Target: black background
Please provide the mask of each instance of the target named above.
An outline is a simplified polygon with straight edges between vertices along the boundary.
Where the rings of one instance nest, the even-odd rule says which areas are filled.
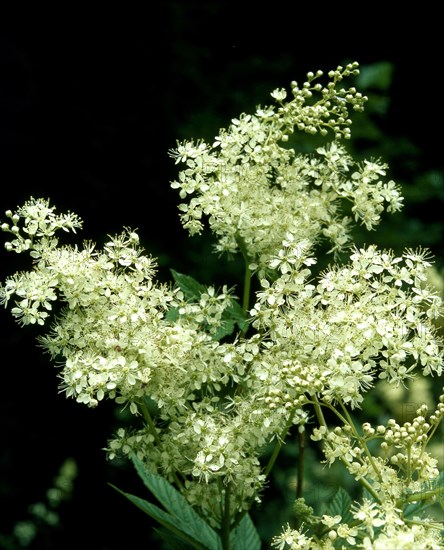
[[[347,8],[337,4],[327,9],[314,3],[302,9],[298,3],[236,5],[224,2],[152,2],[138,13],[105,13],[93,21],[90,13],[50,14],[26,21],[16,17],[0,31],[0,212],[14,208],[32,196],[49,198],[61,210],[72,210],[85,220],[82,237],[102,242],[107,234],[115,234],[125,225],[138,229],[144,246],[161,260],[161,277],[171,268],[196,270],[204,257],[189,252],[189,240],[179,223],[176,206],[179,199],[168,183],[176,176],[176,168],[166,152],[181,138],[211,137],[234,116],[268,102],[270,90],[304,78],[307,71],[328,70],[352,59],[364,64],[388,60],[395,65],[391,107],[385,125],[393,136],[408,136],[420,150],[423,166],[440,168],[442,164],[442,76],[440,16],[425,4],[419,13],[405,11],[389,16],[383,7],[372,5]],[[35,349],[35,328],[19,329],[5,311],[0,318],[1,373],[0,436],[0,533],[9,533],[15,521],[27,518],[27,506],[43,497],[63,459],[72,455],[80,467],[72,501],[63,508],[61,531],[47,537],[44,548],[130,548],[150,540],[150,528],[144,515],[107,486],[110,481],[127,491],[143,494],[143,488],[132,472],[107,465],[103,448],[115,427],[114,408],[107,404],[92,411],[58,394],[56,373],[40,350]],[[1,251],[1,278],[14,272],[16,259]]]

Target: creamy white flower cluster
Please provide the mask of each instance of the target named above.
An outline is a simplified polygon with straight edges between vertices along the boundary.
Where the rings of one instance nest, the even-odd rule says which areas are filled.
[[[71,213],[63,214],[59,214],[55,212],[55,207],[51,206],[48,200],[40,199],[36,201],[32,198],[14,212],[10,210],[6,211],[5,216],[11,220],[10,222],[3,222],[1,226],[2,231],[9,232],[15,238],[10,242],[6,242],[5,245],[6,250],[19,253],[32,248],[31,256],[35,258],[39,256],[38,251],[47,247],[57,246],[54,236],[56,231],[61,229],[67,232],[71,231],[75,233],[77,228],[82,228],[82,222],[76,214]],[[23,225],[20,229],[17,224],[23,217]],[[19,234],[22,230],[24,235]]]
[[[348,117],[348,109],[362,110],[366,98],[354,89],[337,88],[338,83],[345,77],[358,72],[357,64],[351,64],[344,68],[340,67],[329,74],[331,81],[325,86],[313,82],[322,76],[322,72],[310,73],[302,87],[293,82],[291,88],[293,99],[285,102],[286,92],[278,89],[272,95],[278,102],[278,106],[259,108],[254,115],[243,115],[233,120],[228,130],[221,130],[213,144],[191,141],[178,144],[177,149],[170,153],[178,162],[186,165],[172,185],[186,201],[180,205],[182,223],[192,235],[202,230],[206,219],[217,239],[216,250],[228,252],[242,251],[252,264],[263,267],[279,247],[287,232],[314,243],[327,238],[334,252],[341,250],[348,244],[350,219],[341,212],[344,201],[351,202],[354,218],[371,230],[379,221],[383,209],[393,212],[402,208],[402,198],[394,181],[384,181],[387,166],[377,160],[356,163],[337,140],[316,150],[313,154],[298,154],[284,144],[294,130],[325,135],[332,129],[336,138],[349,136],[351,121]]]
[[[305,392],[319,395],[326,404],[339,400],[353,408],[360,406],[365,393],[374,383],[375,379],[382,378],[397,384],[410,378],[419,365],[425,374],[442,375],[443,352],[432,321],[442,314],[442,301],[435,291],[426,286],[428,262],[426,252],[406,251],[403,257],[396,257],[390,252],[380,251],[374,246],[354,251],[350,258],[350,263],[340,267],[333,267],[321,274],[316,285],[308,282],[312,274],[306,266],[313,263],[306,241],[298,242],[293,235],[287,235],[282,248],[270,262],[282,274],[272,282],[266,279],[261,280],[262,289],[256,294],[258,299],[251,312],[253,327],[270,337],[265,353],[270,366],[262,381],[269,380],[272,393],[282,395],[285,402],[301,406],[300,395]]]
[[[367,524],[369,530],[373,532],[377,529],[379,534],[370,536],[363,536],[359,529],[342,523],[340,515],[335,516],[323,515],[319,523],[324,526],[326,534],[323,538],[309,535],[304,528],[296,529],[291,528],[288,524],[281,534],[273,538],[272,546],[281,550],[347,550],[351,548],[360,548],[364,550],[442,550],[442,539],[440,535],[438,522],[434,527],[422,524],[419,519],[411,525],[406,525],[402,518],[401,511],[386,506],[383,513],[379,513],[374,502],[364,500],[359,510],[354,512],[353,516],[358,521]]]
[[[190,502],[199,506],[214,524],[220,513],[214,507],[214,495],[220,492],[219,480],[235,481],[231,497],[233,511],[245,509],[258,495],[265,479],[258,459],[259,451],[280,429],[281,418],[269,412],[264,417],[262,405],[249,398],[246,384],[245,395],[233,394],[233,387],[244,382],[248,367],[260,352],[259,337],[232,343],[221,343],[214,337],[231,298],[227,287],[218,292],[211,286],[194,302],[187,301],[180,290],[155,282],[156,261],[142,253],[136,232],[128,230],[112,238],[99,251],[89,242],[82,249],[58,243],[49,224],[44,221],[44,214],[56,215],[45,200],[32,199],[28,205],[41,220],[41,235],[26,243],[30,220],[19,211],[13,217],[16,249],[28,250],[34,260],[32,270],[10,276],[0,288],[0,300],[5,306],[12,302],[12,313],[21,324],[47,324],[53,303],[58,300],[60,308],[49,333],[39,338],[40,343],[62,367],[60,375],[62,389],[80,403],[94,407],[106,397],[128,406],[133,414],[139,414],[146,406],[146,397],[155,405],[162,428],[150,427],[131,434],[120,431],[109,447],[109,455],[137,453],[152,470],[160,471],[170,480],[177,471],[188,477],[184,490]],[[6,232],[10,228],[5,222],[2,227]],[[70,228],[67,222],[61,229]]]
[[[213,145],[189,142],[179,145],[174,157],[187,165],[173,184],[189,202],[181,205],[182,220],[191,233],[201,231],[206,216],[220,251],[242,251],[249,273],[255,269],[260,282],[251,310],[245,313],[247,330],[222,330],[235,300],[230,289],[201,288],[192,299],[179,286],[161,285],[156,280],[156,262],[140,248],[138,234],[129,229],[111,238],[100,251],[91,242],[79,247],[59,244],[55,230],[75,231],[82,223],[74,214],[58,215],[46,200],[32,199],[15,213],[9,212],[1,228],[14,236],[5,248],[18,252],[28,251],[33,259],[33,269],[10,276],[0,287],[0,302],[10,308],[19,323],[45,325],[56,301],[60,304],[51,328],[39,342],[63,368],[60,375],[66,394],[91,407],[108,397],[144,417],[146,425],[138,430],[120,430],[109,443],[108,456],[136,454],[151,471],[160,473],[180,487],[186,497],[216,527],[228,505],[233,517],[259,500],[269,468],[259,461],[270,442],[278,451],[292,426],[304,432],[312,405],[321,424],[312,436],[323,443],[327,464],[342,460],[353,476],[381,498],[356,508],[355,520],[368,513],[378,530],[350,527],[341,517],[325,515],[321,520],[328,534],[320,542],[302,531],[287,530],[275,543],[282,548],[333,548],[343,544],[376,544],[378,537],[429,537],[429,524],[398,522],[400,499],[410,499],[437,476],[435,462],[424,449],[442,416],[441,408],[426,421],[422,410],[411,425],[363,426],[364,437],[353,431],[350,422],[331,430],[322,421],[321,408],[359,409],[366,393],[379,378],[398,386],[421,371],[424,376],[442,375],[443,349],[432,322],[442,314],[441,298],[427,284],[430,260],[426,251],[407,250],[401,257],[372,246],[352,250],[348,264],[333,266],[314,278],[314,250],[320,239],[329,239],[335,252],[348,244],[350,218],[341,214],[341,202],[350,200],[352,215],[370,229],[377,224],[384,209],[394,213],[403,201],[394,182],[383,182],[387,167],[377,160],[356,164],[338,141],[317,149],[314,155],[301,155],[283,146],[293,129],[325,135],[330,128],[337,137],[349,137],[348,107],[361,110],[365,99],[353,88],[337,89],[338,82],[357,71],[356,63],[331,72],[326,87],[314,82],[322,75],[310,73],[302,87],[292,82],[293,99],[285,104],[286,92],[279,89],[272,94],[279,104],[236,119],[227,131],[222,131]],[[374,457],[366,451],[367,440],[384,437],[381,449],[388,452]]]
[[[84,249],[68,246],[59,246],[53,235],[53,208],[49,209],[46,201],[38,199],[26,205],[40,220],[41,239],[34,238],[31,243],[28,237],[33,219],[20,210],[13,217],[14,249],[29,249],[35,263],[31,271],[16,274],[8,278],[0,290],[1,303],[6,304],[13,299],[12,314],[23,324],[44,324],[55,300],[59,300],[63,308],[50,334],[40,338],[40,342],[56,360],[63,359],[64,365],[61,377],[68,396],[73,396],[80,402],[93,406],[107,396],[120,402],[129,402],[133,412],[137,411],[136,402],[146,395],[153,397],[161,408],[165,403],[179,409],[207,379],[219,380],[225,371],[224,355],[211,335],[211,331],[196,330],[199,322],[213,327],[226,305],[226,299],[210,301],[215,289],[210,288],[193,310],[194,318],[185,315],[172,324],[165,320],[165,314],[174,305],[180,306],[184,299],[179,291],[154,282],[156,264],[152,258],[141,253],[136,232],[127,231],[114,237],[98,252],[91,243],[85,243]],[[60,216],[60,228],[71,229],[71,219],[66,224]],[[45,222],[44,216],[49,213],[51,217]]]
[[[353,504],[349,512],[353,526],[343,522],[341,515],[331,516],[325,514],[320,518],[308,517],[307,525],[297,529],[286,527],[280,535],[274,538],[273,545],[278,548],[323,550],[327,549],[356,547],[366,549],[405,549],[412,550],[417,548],[440,549],[442,524],[426,514],[418,505],[424,500],[429,501],[444,497],[444,484],[437,468],[437,462],[425,449],[444,416],[444,394],[436,410],[426,420],[427,406],[423,404],[417,411],[417,416],[410,422],[406,422],[401,426],[393,419],[389,420],[387,426],[382,425],[372,428],[369,423],[364,423],[358,433],[352,424],[346,424],[331,431],[324,425],[314,430],[312,438],[323,441],[326,460],[329,464],[340,459],[354,478],[367,480],[368,493],[362,500]],[[309,534],[307,527],[315,521],[325,526],[320,537]],[[368,452],[374,441],[380,441],[380,454]]]

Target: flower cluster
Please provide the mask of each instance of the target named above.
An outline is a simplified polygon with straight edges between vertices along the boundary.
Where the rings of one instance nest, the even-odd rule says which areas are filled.
[[[353,88],[337,88],[340,81],[358,71],[356,63],[330,71],[328,85],[318,83],[322,72],[309,73],[303,86],[291,83],[292,101],[281,88],[272,94],[278,106],[257,109],[256,115],[242,115],[210,145],[202,142],[180,144],[172,156],[187,165],[173,185],[188,202],[181,205],[183,225],[192,233],[201,231],[205,217],[217,239],[217,251],[241,252],[246,262],[244,309],[248,309],[251,272],[258,276],[258,289],[249,311],[244,311],[231,290],[203,286],[176,273],[174,286],[156,281],[156,262],[140,248],[138,234],[128,228],[112,238],[100,249],[87,241],[82,248],[59,244],[55,231],[75,231],[82,223],[74,214],[58,215],[45,199],[32,199],[14,213],[8,211],[1,228],[15,237],[5,247],[16,252],[28,251],[33,261],[32,270],[12,275],[0,287],[0,304],[9,305],[18,323],[47,326],[55,302],[60,303],[55,320],[39,341],[61,367],[61,387],[79,402],[93,407],[108,397],[146,422],[133,429],[120,429],[107,447],[109,457],[136,455],[150,472],[159,473],[178,487],[190,503],[217,529],[225,522],[236,525],[254,501],[259,501],[270,469],[293,425],[302,435],[314,414],[319,422],[311,437],[322,445],[327,465],[340,461],[366,491],[363,501],[354,505],[352,519],[337,514],[309,515],[299,529],[288,528],[273,541],[278,548],[334,548],[359,545],[363,548],[385,548],[394,540],[399,547],[437,548],[437,526],[421,516],[422,508],[409,513],[408,504],[429,501],[442,494],[436,461],[425,449],[444,415],[442,402],[428,420],[423,406],[411,422],[400,425],[394,420],[375,428],[366,422],[357,430],[348,410],[361,408],[366,395],[378,380],[396,387],[417,376],[441,376],[444,354],[434,323],[442,314],[441,297],[428,283],[430,258],[426,250],[407,250],[400,256],[373,246],[351,250],[349,261],[314,275],[315,249],[321,238],[330,240],[333,252],[348,246],[350,218],[341,212],[344,201],[351,202],[351,215],[371,230],[379,221],[384,208],[393,213],[401,208],[402,196],[393,181],[385,181],[387,167],[377,159],[356,164],[338,139],[350,137],[349,108],[361,110],[366,98]],[[331,129],[336,139],[306,156],[284,146],[293,130],[326,136]],[[340,425],[331,428],[323,418],[324,409],[335,413]],[[264,448],[274,448],[268,463],[264,464]],[[368,451],[379,441],[379,455]]]
[[[322,239],[329,239],[333,251],[342,250],[348,244],[350,219],[340,211],[344,200],[351,202],[353,215],[370,229],[377,224],[386,204],[388,211],[398,211],[402,205],[401,195],[393,181],[383,182],[387,166],[377,160],[356,163],[338,141],[319,148],[312,155],[296,154],[294,150],[284,146],[295,129],[313,134],[319,131],[324,136],[331,128],[337,137],[349,137],[348,107],[361,111],[366,98],[354,89],[337,88],[337,84],[344,78],[358,71],[356,63],[329,73],[331,80],[326,86],[314,82],[322,76],[322,72],[310,73],[301,88],[292,82],[291,91],[294,99],[285,103],[286,91],[276,90],[272,95],[279,105],[258,109],[255,115],[243,115],[233,121],[228,130],[222,130],[212,145],[202,142],[183,142],[171,154],[177,161],[186,165],[171,186],[180,191],[181,199],[190,198],[180,205],[182,223],[192,235],[202,230],[205,217],[217,239],[216,250],[222,252],[244,252],[252,264],[263,267],[280,246],[287,232],[314,243]],[[316,93],[320,96],[315,103]]]
[[[312,510],[306,517],[306,523],[299,529],[293,529],[288,525],[273,541],[273,545],[281,550],[287,548],[321,550],[354,546],[365,549],[410,549],[419,548],[440,549],[442,524],[425,513],[425,502],[443,498],[444,484],[437,468],[437,462],[425,449],[444,414],[444,394],[436,410],[426,422],[427,406],[423,404],[417,411],[417,415],[412,422],[406,422],[401,426],[393,419],[389,420],[387,426],[380,425],[374,428],[366,421],[358,432],[352,422],[330,431],[325,424],[313,430],[312,440],[323,440],[326,460],[330,465],[337,460],[341,461],[356,480],[363,480],[366,493],[362,501],[354,503],[346,513],[349,523],[340,515],[315,517]],[[369,452],[370,445],[378,439],[380,443],[380,456]],[[314,525],[324,525],[321,537],[312,531]]]
[[[62,214],[57,214],[54,207],[50,205],[48,200],[40,199],[36,201],[32,198],[14,212],[10,210],[6,211],[5,216],[11,220],[10,222],[3,222],[1,226],[2,231],[11,233],[14,237],[13,241],[4,243],[6,250],[19,253],[33,248],[32,257],[38,257],[38,250],[43,250],[48,247],[52,247],[56,245],[56,241],[54,237],[56,231],[61,229],[67,232],[72,231],[75,233],[77,228],[82,228],[82,222],[78,216],[72,213]],[[17,224],[23,218],[23,223],[21,230]],[[36,240],[40,240],[40,247]],[[22,230],[24,235],[20,234]]]
[[[63,368],[60,375],[62,389],[80,403],[93,407],[105,398],[113,399],[136,415],[146,411],[147,399],[154,403],[163,426],[153,437],[151,426],[129,436],[121,431],[109,447],[110,456],[135,452],[145,460],[150,469],[160,471],[171,480],[176,471],[190,477],[184,488],[190,501],[198,505],[214,522],[214,495],[218,488],[217,478],[236,482],[236,490],[232,492],[232,510],[242,510],[258,496],[265,479],[258,460],[259,449],[269,441],[280,425],[278,416],[273,422],[261,416],[262,408],[253,401],[230,396],[232,386],[241,382],[248,366],[260,352],[258,338],[252,338],[246,342],[222,343],[216,338],[225,310],[233,304],[227,287],[218,293],[213,287],[206,288],[195,301],[188,301],[180,289],[155,282],[155,261],[141,252],[136,232],[128,230],[108,241],[100,252],[89,242],[82,249],[59,244],[42,222],[42,233],[25,247],[35,259],[32,271],[12,275],[0,289],[1,302],[6,305],[13,300],[12,313],[21,324],[45,324],[55,299],[62,304],[57,319],[47,334],[39,338],[40,343]],[[29,219],[19,212],[14,215],[16,241],[29,233]],[[43,221],[45,212],[53,212],[44,200],[30,200],[29,205]]]
[[[312,272],[305,266],[314,262],[304,251],[307,245],[287,239],[271,264],[278,267],[282,274],[271,283],[265,279],[261,281],[262,288],[257,294],[258,300],[251,311],[253,328],[268,334],[273,345],[267,350],[267,357],[274,356],[276,363],[285,366],[271,371],[280,373],[282,390],[296,389],[318,394],[327,404],[339,400],[354,407],[360,406],[365,392],[374,384],[375,378],[381,378],[397,384],[413,376],[417,366],[421,366],[425,375],[442,373],[443,353],[431,319],[439,316],[442,308],[441,299],[434,291],[424,286],[429,263],[425,252],[406,251],[403,257],[395,257],[392,253],[378,250],[373,246],[352,252],[350,263],[340,267],[334,267],[321,274],[317,285],[307,283]],[[286,364],[292,364],[288,371]]]

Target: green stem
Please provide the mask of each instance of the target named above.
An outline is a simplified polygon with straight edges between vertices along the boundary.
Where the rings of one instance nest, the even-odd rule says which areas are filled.
[[[243,294],[242,306],[245,314],[248,315],[251,287],[251,280],[250,259],[248,255],[247,247],[243,238],[239,233],[236,233],[235,238],[240,251],[243,257],[245,265],[244,285]]]
[[[418,493],[414,493],[397,501],[396,504],[397,507],[402,507],[403,504],[419,501],[425,501],[443,493],[444,493],[444,486],[440,486],[435,489],[427,491],[422,491]]]
[[[314,408],[316,416],[320,425],[328,429],[328,427],[323,414],[322,410],[321,405],[316,394],[314,394],[312,403],[313,403]],[[334,410],[336,410],[332,407],[329,407]]]
[[[283,431],[278,437],[278,441],[276,445],[273,450],[273,452],[264,471],[265,476],[269,476],[268,475],[272,469],[282,447],[286,437],[292,424],[293,419],[294,415],[294,411],[290,417]]]
[[[316,395],[312,398],[314,399],[313,403],[314,409],[320,425],[321,425],[328,429],[325,419],[323,415],[320,403]],[[359,483],[372,495],[376,502],[381,503],[380,498],[371,485],[366,479],[360,477]],[[339,459],[347,470],[347,462],[343,457],[338,457]],[[328,407],[333,411],[338,412],[333,407]],[[343,417],[338,413],[338,416]]]
[[[246,315],[248,315],[249,310],[249,306],[251,286],[251,271],[247,262],[245,264],[244,287],[243,292],[243,296],[242,307]]]
[[[422,457],[428,444],[429,444],[434,435],[436,431],[440,425],[440,421],[438,421],[429,432],[427,438],[427,439],[423,444],[419,458],[419,460],[423,458]]]
[[[407,483],[410,484],[412,480],[412,455],[411,451],[412,449],[410,444],[406,449],[407,453],[407,469],[406,473]]]
[[[305,404],[309,404],[313,405],[318,412],[316,413],[318,417],[318,422],[321,416],[323,420],[323,423],[320,422],[320,425],[325,425],[323,426],[327,427],[327,424],[325,422],[322,411],[320,407],[320,405],[316,397],[315,396],[314,401],[310,400],[305,401]],[[322,405],[326,408],[331,410],[344,424],[347,424],[347,420],[341,415],[337,409],[336,409],[331,405],[327,403],[323,403]],[[319,413],[320,417],[318,416]]]
[[[303,493],[303,482],[304,466],[305,444],[305,431],[301,432],[298,432],[299,446],[298,467],[297,474],[297,478],[296,497],[297,499],[302,497]]]
[[[231,486],[229,482],[224,489],[224,495],[223,512],[221,526],[221,536],[222,546],[224,550],[230,550],[231,547],[230,538],[231,518],[230,509]]]
[[[147,424],[154,438],[156,443],[160,446],[161,444],[161,440],[158,433],[147,406],[145,401],[143,398],[138,404],[140,409]],[[174,481],[176,485],[180,490],[184,490],[183,484],[174,471],[172,474]]]
[[[138,404],[140,409],[149,428],[157,444],[161,444],[161,441],[158,433],[154,423],[152,419],[147,406],[145,400],[141,400]]]
[[[345,407],[341,400],[340,404],[348,423],[352,429],[354,436],[363,448],[372,467],[379,480],[382,481],[381,472],[375,463],[372,454],[371,454],[365,441],[359,434],[356,429],[348,411]]]
[[[305,431],[301,431],[303,432],[298,432],[299,446],[298,466],[297,471],[296,499],[302,498],[303,494],[304,467],[305,447]],[[298,530],[302,523],[296,515],[295,520],[295,528]]]

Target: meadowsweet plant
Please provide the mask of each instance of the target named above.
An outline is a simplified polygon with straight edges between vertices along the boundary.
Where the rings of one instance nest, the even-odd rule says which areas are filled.
[[[75,232],[82,224],[76,214],[59,214],[47,199],[32,198],[14,212],[8,210],[1,229],[10,235],[6,250],[31,255],[32,269],[9,276],[1,286],[1,300],[21,325],[43,325],[39,343],[60,367],[61,388],[80,403],[93,407],[110,398],[134,415],[134,428],[120,427],[108,443],[108,458],[128,457],[161,506],[117,489],[166,528],[163,537],[191,548],[258,550],[262,545],[248,511],[267,497],[267,481],[283,446],[292,438],[300,442],[294,515],[271,542],[278,549],[384,548],[443,548],[443,523],[427,509],[433,502],[444,509],[444,484],[437,460],[427,449],[433,437],[438,436],[444,409],[444,391],[433,411],[421,402],[410,421],[388,418],[384,424],[373,425],[359,414],[367,396],[380,380],[394,388],[418,377],[433,377],[436,385],[442,376],[443,348],[433,324],[442,314],[441,297],[427,284],[431,260],[426,250],[407,250],[399,256],[371,245],[361,249],[352,245],[351,230],[356,223],[374,230],[384,211],[395,212],[402,208],[401,189],[387,177],[388,167],[378,159],[355,162],[343,142],[351,137],[351,110],[362,111],[367,98],[344,83],[359,73],[357,62],[328,72],[308,73],[305,82],[272,92],[273,104],[237,118],[210,143],[186,140],[169,153],[181,168],[172,186],[179,191],[181,221],[192,236],[208,226],[214,236],[215,253],[241,254],[245,264],[245,277],[236,288],[208,286],[172,269],[172,284],[162,284],[156,280],[156,261],[141,249],[137,233],[127,228],[100,248],[89,242],[76,246],[60,243],[57,231]],[[303,449],[307,443],[317,447],[326,468],[339,462],[361,488],[352,497],[341,487],[330,502],[316,510],[304,500]],[[325,142],[310,153],[298,153],[291,146],[293,132],[316,134]],[[328,268],[316,272],[317,251],[326,245],[332,254]],[[50,316],[57,302],[57,315]]]

